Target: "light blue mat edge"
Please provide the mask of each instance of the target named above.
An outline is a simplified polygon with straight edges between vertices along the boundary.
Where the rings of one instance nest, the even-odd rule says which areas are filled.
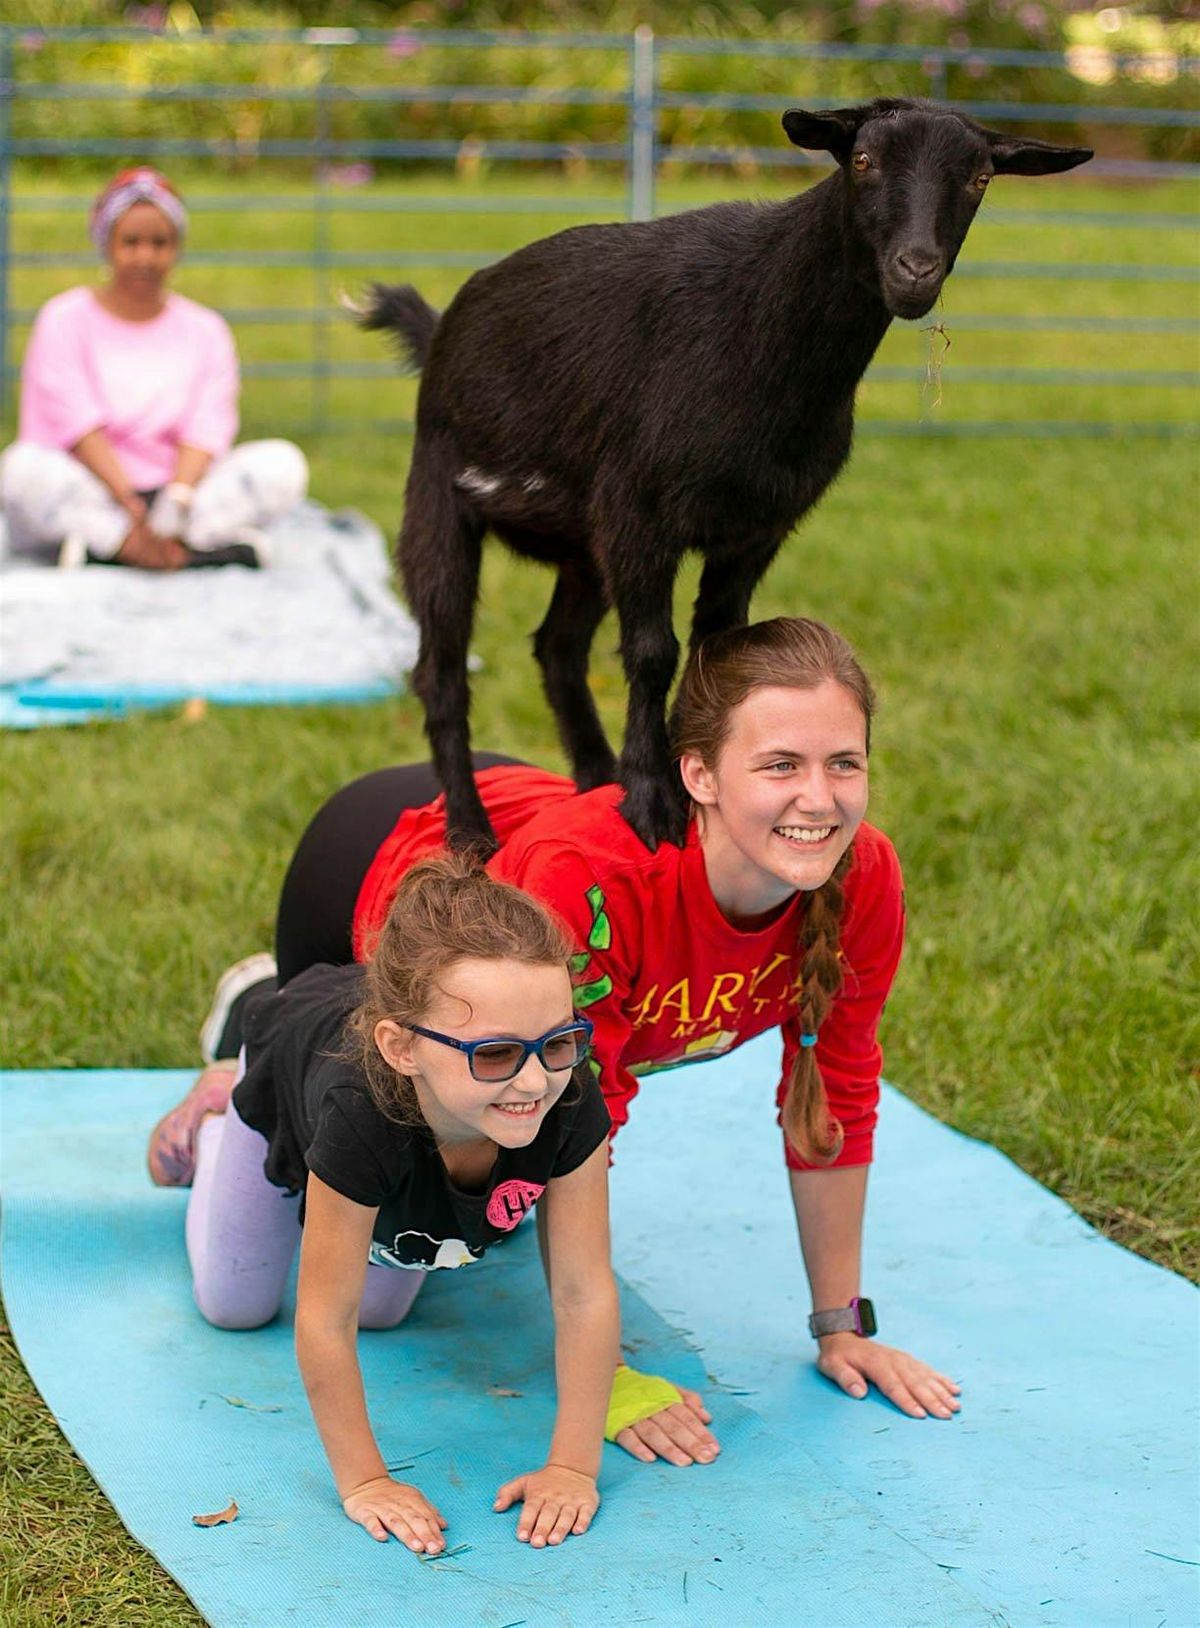
[[[580,1625],[605,1622],[748,1624],[794,1615],[802,1591],[807,1623],[876,1628],[878,1592],[862,1597],[848,1583],[853,1561],[862,1560],[888,1598],[888,1624],[977,1625],[999,1621],[950,1575],[892,1532],[879,1512],[847,1497],[805,1451],[770,1432],[740,1401],[718,1394],[712,1400],[727,1451],[711,1469],[686,1472],[638,1466],[615,1449],[606,1449],[605,1503],[590,1539],[541,1556],[511,1541],[511,1519],[483,1516],[477,1492],[541,1457],[551,1411],[545,1295],[527,1235],[462,1275],[441,1274],[424,1289],[412,1321],[394,1334],[364,1339],[363,1363],[385,1450],[422,1457],[457,1536],[470,1536],[472,1556],[419,1567],[393,1546],[377,1547],[344,1520],[333,1501],[296,1375],[286,1325],[234,1337],[208,1328],[191,1307],[181,1237],[183,1194],[154,1191],[139,1168],[146,1129],[191,1076],[99,1072],[0,1075],[4,1161],[3,1278],[14,1335],[38,1387],[134,1535],[156,1554],[213,1623],[479,1624]],[[706,1383],[698,1357],[634,1294],[625,1295],[625,1332],[643,1360],[692,1384]],[[419,1424],[392,1417],[397,1367],[422,1374]],[[198,1509],[222,1507],[232,1489],[247,1511],[235,1526],[201,1533],[186,1518]],[[504,1329],[502,1362],[479,1351],[479,1296]],[[529,1330],[505,1322],[514,1304],[536,1306],[543,1350],[523,1348]],[[479,1398],[479,1380],[487,1372],[519,1383],[522,1402]],[[518,1410],[501,1456],[494,1441],[497,1410]],[[130,1261],[143,1323],[130,1323]],[[404,1587],[406,1610],[397,1616],[397,1582]],[[104,1350],[121,1360],[98,1365]]]
[[[0,686],[0,728],[27,729],[70,725],[102,720],[118,721],[137,711],[162,710],[197,698],[222,706],[287,706],[355,704],[391,698],[404,692],[403,684],[382,681],[368,685],[348,686],[292,685],[238,685],[143,689],[126,687],[57,690],[50,686]]]

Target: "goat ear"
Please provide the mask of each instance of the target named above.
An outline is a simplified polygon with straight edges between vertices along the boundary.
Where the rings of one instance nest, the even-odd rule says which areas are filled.
[[[828,152],[840,162],[848,159],[859,127],[872,113],[870,106],[815,112],[792,108],[783,114],[782,125],[791,142],[801,148]]]
[[[1036,139],[1005,135],[985,130],[996,174],[1039,175],[1064,172],[1089,161],[1094,155],[1093,150],[1075,147],[1059,147]]]

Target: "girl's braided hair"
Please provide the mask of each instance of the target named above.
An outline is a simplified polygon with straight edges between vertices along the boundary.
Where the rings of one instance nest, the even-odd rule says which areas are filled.
[[[563,928],[540,903],[517,887],[494,880],[470,853],[446,853],[418,862],[404,874],[366,964],[364,997],[347,1022],[347,1058],[361,1067],[374,1102],[386,1116],[401,1124],[424,1125],[413,1083],[390,1066],[380,1053],[375,1038],[376,1025],[385,1018],[403,1027],[423,1021],[437,992],[440,978],[461,959],[512,960],[528,965],[561,965],[565,972],[572,947]]]
[[[728,735],[733,711],[756,689],[769,686],[811,689],[830,679],[851,693],[864,717],[868,750],[876,695],[847,641],[822,623],[802,618],[781,617],[711,635],[692,653],[681,680],[672,720],[673,755],[694,754],[712,771]],[[809,894],[799,925],[800,992],[796,1009],[802,1035],[816,1035],[843,983],[839,936],[844,902],[843,880],[853,861],[852,845],[824,885]],[[836,1158],[843,1141],[842,1127],[831,1115],[813,1044],[798,1047],[780,1116],[789,1143],[806,1163],[827,1163]]]

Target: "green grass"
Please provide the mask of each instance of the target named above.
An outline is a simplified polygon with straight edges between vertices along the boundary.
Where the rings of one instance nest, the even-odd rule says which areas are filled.
[[[1194,449],[1181,442],[916,441],[863,437],[842,479],[785,549],[755,598],[756,615],[803,611],[833,622],[853,640],[881,689],[872,812],[899,847],[908,883],[910,942],[883,1032],[889,1077],[947,1122],[997,1145],[1111,1236],[1173,1269],[1200,1276],[1195,810],[1200,781],[1197,760],[1194,516],[1198,497]],[[287,711],[211,710],[197,723],[174,715],[0,739],[0,773],[8,790],[0,867],[7,902],[0,930],[0,1056],[8,1066],[188,1066],[211,979],[230,958],[267,945],[281,872],[305,820],[325,795],[354,774],[424,753],[418,708],[406,698],[370,707]],[[6,1349],[0,1360],[0,1619],[6,1624],[185,1624],[199,1620],[165,1575],[126,1537]],[[547,573],[489,547],[475,644],[486,665],[475,684],[475,740],[560,767],[562,759],[536,685],[527,642],[550,592]],[[332,504],[355,503],[391,531],[398,517],[409,446],[402,438],[330,436],[311,444],[314,492]],[[1188,314],[1181,289],[1112,286],[1076,291],[1076,309]],[[947,326],[956,310],[1041,310],[1046,285],[950,283]],[[259,272],[202,279],[197,271],[182,286],[229,305],[292,298]],[[606,724],[618,734],[625,700],[611,620],[596,639],[595,684]],[[1142,412],[1125,391],[1103,406],[1067,391],[1064,417]],[[268,405],[291,396],[254,391],[246,431],[272,429]],[[262,328],[243,349],[265,357],[298,337]],[[488,243],[545,228],[528,220],[488,225]],[[377,356],[368,342],[339,329],[338,355]],[[1143,366],[1143,341],[1134,355],[1106,340],[1113,365]],[[964,332],[953,350],[975,360],[984,335]],[[678,589],[680,623],[697,578],[689,565]],[[268,224],[238,219],[221,229],[251,237]],[[462,226],[427,216],[419,228],[450,236]],[[1031,347],[1022,339],[997,342],[1029,365]],[[1154,363],[1184,365],[1178,339]],[[966,253],[999,258],[981,233]],[[1114,234],[1104,257],[1122,259],[1127,244]],[[1032,390],[1011,397],[1013,413],[1030,409]],[[370,220],[384,243],[399,227]],[[1092,207],[1116,206],[1096,187]]]

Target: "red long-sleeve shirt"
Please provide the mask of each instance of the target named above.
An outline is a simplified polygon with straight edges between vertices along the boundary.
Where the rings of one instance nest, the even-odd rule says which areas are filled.
[[[742,931],[725,920],[711,893],[694,819],[682,849],[666,843],[650,853],[617,811],[621,788],[610,786],[577,796],[570,780],[522,765],[482,770],[476,780],[501,846],[488,868],[496,878],[518,884],[551,908],[567,924],[580,950],[575,962],[576,1003],[595,1023],[594,1057],[615,1130],[626,1121],[640,1075],[720,1056],[768,1028],[783,1028],[783,1063],[777,1101],[782,1102],[799,1038],[796,1010],[800,963],[796,940],[807,900],[801,892],[765,927]],[[836,1165],[860,1165],[870,1162],[882,1060],[876,1030],[903,948],[903,893],[899,861],[887,837],[864,822],[856,835],[845,891],[841,944],[845,982],[820,1030],[816,1053],[832,1112],[844,1129],[844,1143]],[[404,813],[381,847],[362,885],[355,913],[355,949],[361,958],[378,930],[405,869],[445,841],[444,801]],[[788,1146],[789,1166],[806,1168]]]

